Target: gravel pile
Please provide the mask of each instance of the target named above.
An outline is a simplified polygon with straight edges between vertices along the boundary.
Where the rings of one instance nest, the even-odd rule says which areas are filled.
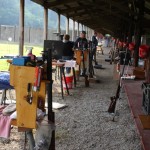
[[[133,119],[131,115],[126,96],[122,89],[121,96],[121,100],[118,101],[117,106],[117,116],[115,117],[115,121],[112,121],[113,115],[107,113],[107,110],[110,103],[110,96],[114,96],[116,92],[117,86],[117,81],[113,80],[113,66],[103,61],[109,49],[108,48],[104,50],[105,55],[99,54],[98,58],[98,62],[103,65],[104,69],[94,71],[101,83],[90,83],[90,88],[85,88],[82,79],[78,82],[77,87],[70,91],[72,96],[66,96],[62,101],[61,94],[55,93],[53,99],[55,102],[64,103],[69,107],[63,108],[65,109],[55,111],[56,121],[56,150],[142,150],[140,141]],[[22,150],[24,143],[24,133],[18,133],[16,128],[14,128],[11,136],[10,140],[0,140],[0,150]]]

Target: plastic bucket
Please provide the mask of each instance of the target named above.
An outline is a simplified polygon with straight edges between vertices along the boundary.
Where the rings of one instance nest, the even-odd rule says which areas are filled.
[[[139,48],[139,57],[143,58],[147,58],[148,56],[149,50],[149,46],[147,45],[141,45]]]
[[[129,50],[132,50],[130,51],[134,50],[135,47],[135,43],[131,42],[130,44],[129,42]]]
[[[68,87],[68,89],[72,89],[73,81],[73,76],[66,76],[65,79],[66,79],[66,83]],[[63,87],[66,91],[66,87],[64,77],[63,80]]]

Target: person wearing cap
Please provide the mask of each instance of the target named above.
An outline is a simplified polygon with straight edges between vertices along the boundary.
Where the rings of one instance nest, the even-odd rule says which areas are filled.
[[[86,33],[87,32],[83,31],[80,33],[80,37],[75,41],[74,45],[74,49],[81,50],[83,51],[88,49],[88,42],[86,38]],[[80,72],[81,70],[80,75],[83,76],[86,74],[86,68],[87,67],[83,68],[83,64],[81,64],[81,68]]]
[[[97,36],[97,32],[95,31],[93,36],[92,37],[92,54],[94,58],[93,57],[95,64],[96,65],[97,65],[96,58],[96,51],[98,44]]]
[[[74,44],[74,49],[86,50],[88,47],[88,42],[86,38],[86,32],[85,31],[81,31],[79,39],[78,37]]]
[[[73,42],[69,41],[70,39],[70,37],[67,33],[65,36],[64,34],[63,40],[62,55],[62,59],[65,60],[69,60],[73,59],[74,52],[73,51]],[[69,74],[71,70],[71,68],[69,67],[66,68],[66,73]]]

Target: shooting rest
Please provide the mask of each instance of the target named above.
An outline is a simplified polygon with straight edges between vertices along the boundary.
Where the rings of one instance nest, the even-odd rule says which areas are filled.
[[[74,52],[77,64],[80,65],[81,65],[82,60],[83,62],[82,57],[82,50],[74,50]],[[84,55],[84,61],[87,61],[89,51],[88,53],[88,50],[84,50],[86,51],[83,51]]]
[[[79,73],[81,69],[81,65],[83,65],[83,70],[87,68],[88,68],[89,64],[89,51],[87,50],[81,51],[83,50],[74,50],[74,54],[76,59],[76,61],[79,66]],[[86,75],[84,75],[85,81],[85,86],[88,87],[89,87],[89,83],[88,76]],[[84,56],[84,61],[83,58],[83,54]]]
[[[32,91],[33,96],[32,103],[33,104],[30,104],[26,101],[25,96],[27,96],[27,87],[28,83],[29,83],[33,84],[35,80],[35,67],[20,66],[10,65],[10,84],[15,87],[16,93],[16,102],[17,118],[16,120],[12,120],[11,124],[16,126],[19,128],[35,129],[36,127],[36,119],[37,115],[38,99],[40,98],[42,104],[43,104],[41,108],[40,109],[44,110],[45,105],[46,89],[46,83],[48,82],[47,80],[43,80],[41,81],[40,90],[35,92],[36,91]]]

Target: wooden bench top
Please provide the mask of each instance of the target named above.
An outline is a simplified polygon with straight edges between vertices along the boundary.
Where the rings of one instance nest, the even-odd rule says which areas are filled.
[[[141,122],[143,129],[148,130],[150,130],[150,115],[139,115],[139,118]]]

